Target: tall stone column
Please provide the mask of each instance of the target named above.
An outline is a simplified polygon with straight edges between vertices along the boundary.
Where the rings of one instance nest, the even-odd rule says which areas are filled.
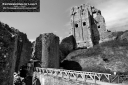
[[[38,61],[39,59],[41,63],[41,67],[46,68],[59,68],[59,37],[58,37],[52,33],[44,33],[46,34],[41,34],[36,40],[35,53],[35,57]]]

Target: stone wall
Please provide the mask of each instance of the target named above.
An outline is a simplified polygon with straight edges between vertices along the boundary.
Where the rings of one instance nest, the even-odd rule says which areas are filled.
[[[30,51],[31,46],[31,42],[29,42],[29,39],[28,41],[26,35],[18,30],[8,26],[8,25],[1,22],[0,23],[0,76],[1,74],[0,79],[0,85],[13,85],[13,75],[14,71],[18,70],[19,66],[25,63],[27,63],[27,61],[28,61],[30,57],[28,56],[32,53]],[[23,57],[24,59],[24,60],[22,59]],[[25,43],[22,43],[23,42]]]
[[[88,48],[93,46],[99,44],[99,41],[102,41],[105,37],[104,38],[104,33],[107,32],[106,28],[105,21],[104,17],[101,15],[101,11],[97,9],[93,6],[83,4],[79,6],[72,7],[71,12],[71,20],[72,32],[71,32],[72,34],[75,38],[77,43],[77,47],[86,47]],[[94,19],[94,15],[96,14],[96,16]]]
[[[52,33],[44,33],[46,34],[42,34],[38,37],[37,37],[36,41],[35,52],[35,59],[40,60],[41,64],[42,67],[51,68],[59,68],[59,37],[58,37]]]
[[[17,55],[16,66],[15,71],[17,72],[19,70],[20,66],[27,64],[31,57],[32,49],[32,43],[28,40],[27,35],[21,32],[18,32],[18,36],[17,49],[18,47],[17,51]]]
[[[8,25],[6,24],[4,24],[0,22],[0,76],[1,74],[0,79],[0,85],[13,85],[13,74],[15,67],[16,58],[17,44],[18,37],[16,32],[14,30],[10,29]]]
[[[105,41],[103,40],[107,37],[105,37],[106,34],[104,33],[107,33],[106,27],[105,20],[101,13],[101,11],[98,11],[97,14],[96,18],[95,16],[95,21],[97,25],[98,30],[100,35],[100,42]]]
[[[77,47],[85,47],[83,46],[87,47],[91,47],[93,44],[92,43],[91,36],[91,32],[90,25],[91,27],[90,13],[89,14],[90,7],[87,6],[83,4],[83,5],[76,7],[78,6],[73,7],[71,10],[71,20],[72,32],[71,32],[75,38],[77,43]]]

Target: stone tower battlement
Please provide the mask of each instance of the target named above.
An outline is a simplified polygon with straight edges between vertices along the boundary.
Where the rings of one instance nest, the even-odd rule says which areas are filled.
[[[71,31],[73,32],[71,32],[72,34],[75,38],[77,43],[77,47],[93,47],[91,46],[95,45],[99,43],[99,39],[100,40],[103,38],[101,37],[104,32],[106,32],[106,29],[104,17],[101,15],[101,11],[97,9],[93,6],[83,4],[79,6],[72,7],[71,10],[70,15],[71,13],[71,22],[70,20],[72,29]],[[94,14],[96,14],[96,16],[94,19]]]

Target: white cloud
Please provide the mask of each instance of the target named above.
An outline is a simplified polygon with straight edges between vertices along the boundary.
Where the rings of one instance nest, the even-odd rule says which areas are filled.
[[[128,0],[109,0],[108,2],[101,4],[99,4],[98,8],[101,8],[102,14],[105,18],[106,22],[106,25],[108,29],[113,29],[113,27],[118,26],[122,26],[126,25],[126,23],[128,22],[128,18],[127,14],[128,16],[128,11],[127,6]]]
[[[86,0],[84,1],[90,3],[90,4],[95,6],[97,9],[101,10],[103,17],[105,18],[107,29],[113,29],[113,27],[120,26],[125,26],[127,24],[128,20],[128,0]]]

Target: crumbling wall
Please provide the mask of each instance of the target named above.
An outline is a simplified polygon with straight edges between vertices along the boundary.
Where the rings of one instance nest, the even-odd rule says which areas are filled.
[[[4,24],[0,22],[0,85],[13,85],[13,74],[15,67],[16,56],[17,46],[17,38],[18,40],[17,33],[14,31],[16,30],[11,30],[7,24]]]
[[[17,45],[20,46],[22,46],[20,53],[21,55],[17,57],[20,57],[20,61],[21,62],[17,62],[17,65],[19,63],[18,69],[19,71],[20,66],[24,65],[28,63],[31,57],[32,49],[32,44],[28,39],[26,34],[20,32],[19,34],[20,38],[21,39],[18,39],[21,44]],[[18,61],[18,59],[16,60]],[[19,50],[19,49],[18,48],[18,50]]]
[[[59,68],[59,37],[58,37],[52,33],[44,33],[46,34],[42,34],[38,37],[37,37],[36,41],[35,52],[35,59],[40,60],[41,63],[41,67],[52,68]]]
[[[17,52],[17,57],[15,70],[17,73],[20,67],[21,66],[27,64],[27,62],[30,60],[31,56],[32,50],[31,46],[32,48],[32,43],[28,40],[27,35],[21,32],[18,32],[18,36],[17,49],[18,47]]]
[[[91,30],[89,29],[90,25],[89,17],[89,13],[86,7],[82,6],[83,7],[79,6],[78,7],[76,6],[72,8],[71,11],[71,19],[72,33],[71,31],[72,34],[75,38],[77,43],[77,47],[83,47],[88,45],[88,48],[91,44],[92,46],[91,39]]]
[[[97,12],[97,16],[95,17],[95,21],[97,25],[98,30],[100,35],[100,42],[101,42],[106,38],[105,34],[106,35],[105,33],[107,33],[105,21],[104,17],[102,15],[100,10],[98,11]]]
[[[27,62],[30,58],[30,56],[27,56],[31,54],[30,50],[31,46],[31,42],[29,42],[29,40],[27,38],[26,34],[23,33],[18,30],[13,28],[14,27],[9,27],[8,25],[1,22],[0,23],[0,31],[1,29],[0,34],[0,76],[1,74],[0,79],[0,85],[13,85],[13,75],[14,71],[18,71],[18,69],[22,64],[27,63]],[[23,59],[24,57],[24,61]]]
[[[34,57],[35,55],[34,59],[37,60],[41,60],[42,54],[42,35],[41,34],[38,38],[37,36],[35,43],[36,41],[35,50]]]
[[[71,20],[72,32],[71,32],[75,38],[77,43],[77,47],[86,47],[88,48],[93,46],[99,44],[99,40],[101,43],[106,37],[107,39],[107,34],[108,36],[105,23],[105,20],[101,13],[101,11],[97,9],[93,6],[83,4],[79,6],[72,7],[71,12]],[[94,16],[95,14],[96,16],[96,17]]]
[[[92,6],[83,4],[83,5],[77,7],[73,7],[71,10],[71,18],[72,34],[73,34],[75,38],[77,43],[77,47],[88,47],[86,48],[91,47],[94,45],[99,43],[99,37],[98,39],[99,35],[99,32],[97,28],[97,26],[94,20],[93,13],[94,13],[98,10],[93,7]]]

